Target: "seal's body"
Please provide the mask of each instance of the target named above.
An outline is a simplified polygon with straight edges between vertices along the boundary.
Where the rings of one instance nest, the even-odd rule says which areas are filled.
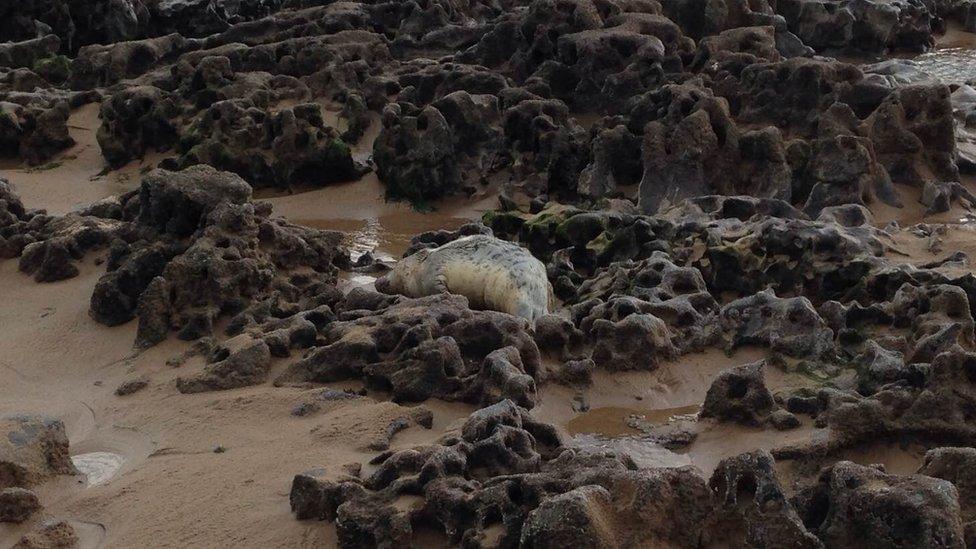
[[[547,278],[545,266],[525,249],[515,244],[486,235],[475,235],[454,240],[438,248],[421,250],[399,261],[394,269],[376,282],[377,289],[385,293],[397,293],[412,297],[428,296],[446,292],[465,296],[473,308],[497,310],[533,321],[549,312],[552,298],[552,290]]]

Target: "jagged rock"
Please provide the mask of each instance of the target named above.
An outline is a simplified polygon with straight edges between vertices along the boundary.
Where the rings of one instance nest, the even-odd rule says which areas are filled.
[[[555,358],[562,359],[573,356],[583,342],[584,334],[573,325],[569,320],[553,314],[549,314],[537,319],[534,325],[534,338],[541,352]]]
[[[592,336],[596,342],[592,358],[598,367],[611,370],[654,370],[663,361],[671,360],[677,356],[678,352],[673,343],[670,331],[664,321],[651,314],[631,314],[620,320],[614,321],[599,318],[592,324]]]
[[[639,182],[642,171],[639,161],[640,155],[640,142],[638,137],[634,135],[622,124],[615,127],[602,130],[592,141],[592,161],[583,170],[580,175],[577,190],[580,195],[586,197],[599,198],[612,196],[616,193],[619,186],[629,186]]]
[[[155,170],[144,177],[140,188],[139,219],[140,223],[177,237],[188,237],[199,228],[202,220],[219,205],[226,202],[233,204],[245,204],[251,197],[251,187],[241,178],[226,172],[221,172],[207,166],[195,166],[179,172]]]
[[[79,539],[73,527],[66,521],[51,520],[43,523],[38,527],[21,538],[11,549],[65,549],[77,546]]]
[[[591,359],[583,359],[581,360],[570,360],[562,363],[554,375],[556,383],[572,385],[582,385],[584,386],[592,384],[592,373],[595,368],[595,362]]]
[[[577,190],[579,177],[586,165],[589,153],[589,146],[585,130],[574,122],[565,103],[558,100],[531,97],[520,100],[504,110],[502,124],[505,138],[510,149],[520,161],[514,168],[514,175],[524,181],[519,185],[528,195],[547,195],[551,197],[574,196]]]
[[[354,162],[347,144],[341,139],[337,130],[325,124],[320,105],[308,103],[273,111],[256,107],[251,100],[244,99],[217,101],[200,115],[183,133],[180,139],[181,156],[174,163],[180,167],[205,164],[240,175],[256,187],[287,187],[291,185],[322,185],[355,179],[362,173]]]
[[[711,477],[709,484],[719,504],[704,526],[702,543],[707,546],[711,544],[748,547],[793,547],[820,548],[824,545],[807,530],[796,511],[790,503],[777,478],[772,456],[764,450],[758,450],[722,460]]]
[[[613,525],[613,499],[609,490],[597,485],[590,485],[577,488],[543,500],[537,508],[530,512],[524,525],[519,543],[522,547],[543,548],[564,547],[568,545],[588,547],[616,547],[618,534]]]
[[[179,113],[175,98],[171,93],[152,86],[136,86],[126,88],[114,94],[101,104],[101,123],[96,136],[103,155],[111,166],[117,168],[134,159],[142,157],[146,152],[166,150],[176,144],[178,135],[175,120]]]
[[[927,6],[920,2],[885,2],[869,1],[832,4],[818,0],[791,0],[778,5],[778,12],[784,16],[790,29],[805,43],[822,52],[879,55],[889,50],[924,51],[932,44],[935,30],[935,19]]]
[[[924,461],[918,471],[919,474],[949,481],[956,488],[961,509],[961,514],[963,522],[972,522],[976,516],[976,479],[972,477],[973,466],[976,462],[976,449],[972,448],[950,447],[931,449],[925,454]]]
[[[712,508],[712,497],[704,482],[691,468],[638,470],[630,459],[612,454],[591,454],[562,446],[552,427],[534,421],[528,413],[507,400],[472,413],[457,435],[435,445],[397,451],[377,460],[378,470],[364,479],[316,471],[295,477],[291,494],[292,509],[301,517],[335,520],[341,541],[351,545],[364,542],[381,545],[407,539],[412,534],[412,517],[427,516],[431,527],[444,532],[453,542],[484,540],[485,530],[497,524],[501,531],[500,543],[550,547],[549,540],[582,541],[610,531],[620,545],[688,545],[698,539],[699,525]],[[410,510],[397,509],[392,503],[408,489],[405,480],[421,493],[424,501]],[[580,520],[566,520],[566,512]],[[482,483],[474,479],[492,479]]]
[[[926,214],[935,214],[950,211],[952,203],[962,198],[970,205],[976,204],[976,197],[958,182],[952,181],[944,182],[926,181],[924,185],[922,195],[918,201],[927,208]]]
[[[851,135],[839,135],[818,139],[808,143],[793,141],[789,149],[793,171],[799,183],[793,200],[805,200],[803,210],[813,217],[826,207],[847,204],[871,204],[879,200],[894,205],[899,205],[889,174],[878,161],[874,146],[869,139]]]
[[[90,302],[90,314],[97,321],[110,327],[130,321],[138,311],[140,296],[163,271],[166,265],[179,251],[180,247],[163,244],[156,244],[129,253],[117,268],[108,272],[100,278],[93,291]],[[147,316],[144,327],[140,330],[139,341],[146,346],[163,334],[159,333],[150,336],[148,325],[152,320]],[[158,303],[152,309],[153,315],[165,312],[164,303]],[[148,308],[149,296],[157,295],[153,292],[147,296],[145,308]]]
[[[61,40],[53,33],[28,40],[16,42],[6,42],[0,45],[0,67],[13,68],[31,68],[40,60],[54,56],[60,50]]]
[[[753,425],[758,425],[764,422],[777,406],[766,385],[764,377],[765,360],[738,366],[724,370],[715,378],[708,390],[700,415],[702,417],[712,417],[724,421],[730,421]]]
[[[0,489],[15,487],[29,488],[54,475],[69,475],[78,473],[71,461],[68,449],[68,441],[62,421],[47,417],[28,415],[7,415],[0,418],[0,433],[4,434],[0,441]]]
[[[964,547],[963,530],[956,488],[950,482],[921,475],[901,476],[886,474],[874,468],[861,466],[847,461],[840,461],[824,469],[815,485],[798,493],[794,502],[807,528],[814,533],[829,547],[859,547],[868,539],[877,547],[919,546]]]
[[[492,311],[474,311],[468,308],[466,299],[460,296],[443,294],[416,299],[384,299],[374,303],[375,309],[346,310],[355,314],[330,324],[326,331],[326,345],[314,348],[302,359],[289,367],[275,382],[328,382],[361,377],[371,386],[392,392],[396,401],[420,401],[431,397],[485,404],[509,398],[531,407],[535,398],[535,380],[541,373],[541,356],[524,320]],[[361,306],[363,292],[348,294],[346,306]]]
[[[749,297],[736,300],[722,307],[720,317],[723,329],[731,334],[729,342],[731,349],[743,345],[761,345],[794,357],[803,358],[816,358],[828,356],[833,352],[833,332],[805,297],[779,298],[769,289]]]
[[[248,336],[240,336],[224,343],[214,355],[220,359],[207,365],[200,374],[177,378],[177,388],[182,393],[194,393],[237,388],[262,383],[267,377],[271,359],[271,354],[267,344],[260,340],[255,340]]]
[[[110,86],[128,78],[135,78],[149,71],[165,59],[171,58],[184,50],[187,41],[180,34],[170,34],[163,36],[138,40],[85,46],[80,49],[70,65],[70,84],[73,89],[80,90],[90,89],[100,86]]]
[[[895,88],[863,123],[863,132],[871,140],[879,162],[883,165],[893,181],[920,186],[931,177],[948,181],[957,180],[959,175],[955,162],[956,151],[953,116],[948,87],[941,83],[925,82]]]
[[[535,405],[536,395],[536,386],[534,378],[526,373],[519,351],[516,347],[509,346],[495,351],[486,356],[479,375],[482,388],[481,406],[487,406],[508,399],[525,408],[530,409]]]
[[[858,383],[858,390],[864,394],[872,394],[886,384],[902,380],[917,383],[921,373],[906,366],[903,353],[893,350],[885,349],[873,341],[868,341],[867,348],[864,353],[855,359],[863,367],[859,370]]]
[[[44,163],[57,153],[74,145],[75,141],[70,137],[67,126],[67,122],[70,112],[68,103],[63,101],[46,101],[34,104],[20,105],[0,100],[0,155],[17,157],[21,158],[30,165],[38,165]]]
[[[775,128],[744,133],[739,131],[729,112],[728,104],[724,99],[702,94],[689,113],[676,110],[661,121],[652,121],[645,126],[643,147],[644,171],[640,186],[640,209],[652,215],[665,206],[677,204],[683,199],[697,196],[717,194],[729,195],[744,194],[760,197],[791,199],[791,168],[787,161],[787,151],[781,135]],[[661,97],[664,102],[689,91],[679,89]],[[735,174],[742,179],[730,178],[728,174]]]
[[[614,263],[582,283],[576,293],[576,299],[582,301],[597,298],[608,300],[606,306],[597,306],[589,313],[591,317],[603,315],[605,307],[615,307],[614,303],[635,307],[642,313],[649,313],[663,320],[673,334],[673,344],[682,353],[700,350],[716,341],[720,335],[714,318],[720,307],[711,295],[700,272],[694,267],[677,267],[664,252],[654,251],[650,258],[636,262],[627,261]],[[632,296],[638,300],[619,301],[620,296]],[[590,325],[593,320],[584,320],[585,325]]]
[[[392,197],[420,201],[432,200],[458,191],[462,184],[454,144],[454,136],[443,115],[435,107],[428,107],[414,116],[400,113],[400,109],[391,105],[383,113],[383,129],[375,141],[373,153],[379,178],[386,185],[388,194]]]

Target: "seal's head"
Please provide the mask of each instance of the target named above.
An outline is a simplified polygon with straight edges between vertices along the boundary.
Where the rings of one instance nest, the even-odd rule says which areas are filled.
[[[420,271],[422,266],[430,254],[430,249],[421,249],[415,253],[398,261],[391,271],[376,280],[375,287],[377,291],[387,294],[400,294],[415,297],[422,296]]]

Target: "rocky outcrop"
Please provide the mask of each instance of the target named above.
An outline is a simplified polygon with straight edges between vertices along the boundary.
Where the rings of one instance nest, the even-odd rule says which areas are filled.
[[[881,55],[890,50],[923,52],[935,42],[933,36],[938,29],[938,17],[932,13],[930,5],[923,2],[904,1],[894,2],[858,1],[831,3],[814,0],[790,0],[786,2],[776,2],[777,12],[785,18],[788,26],[803,42],[821,52]]]
[[[0,100],[0,156],[21,158],[30,165],[38,165],[44,163],[56,154],[74,145],[75,141],[69,134],[67,123],[69,115],[69,105],[63,101],[49,101],[29,102],[25,105],[17,104]]]
[[[320,106],[316,104],[304,104],[272,112],[257,107],[248,99],[217,101],[198,117],[181,135],[179,145],[181,156],[173,163],[182,168],[198,164],[203,164],[238,174],[255,187],[287,187],[291,185],[319,185],[356,179],[362,173],[352,159],[348,145],[342,141],[337,131],[325,124]]]
[[[230,389],[257,384],[266,380],[271,361],[271,355],[267,344],[260,340],[254,340],[248,336],[241,336],[228,340],[212,353],[212,357],[215,361],[207,365],[201,373],[191,376],[177,378],[177,389],[184,394]]]
[[[761,361],[726,369],[719,373],[709,388],[699,416],[703,417],[712,417],[724,421],[738,422],[749,425],[758,425],[764,422],[776,407],[772,394],[766,386],[764,377],[765,361]]]
[[[384,182],[391,197],[420,201],[436,199],[459,191],[461,186],[460,168],[454,146],[454,136],[443,115],[434,107],[428,107],[415,115],[403,114],[397,106],[390,106],[383,112],[383,130],[375,142],[373,154],[380,180]]]
[[[878,547],[896,547],[905,543],[918,546],[965,547],[956,488],[947,481],[921,475],[902,476],[886,474],[874,468],[862,466],[846,461],[840,461],[822,471],[815,485],[797,494],[794,500],[805,525],[829,547],[854,547],[868,537]]]
[[[174,120],[178,114],[178,108],[171,93],[152,86],[139,86],[124,89],[103,102],[101,108],[101,117],[102,123],[97,132],[98,143],[107,162],[114,167],[119,167],[150,152],[166,150],[174,145],[177,139],[177,131]]]
[[[501,530],[501,543],[550,546],[548,542],[613,542],[625,544],[686,544],[697,538],[697,523],[708,514],[712,501],[704,480],[688,468],[638,470],[626,456],[598,455],[562,447],[552,427],[534,421],[529,414],[507,400],[473,413],[464,424],[459,435],[434,446],[396,451],[378,463],[378,470],[364,479],[321,471],[295,476],[291,493],[291,507],[299,518],[335,521],[341,545],[409,543],[414,518],[425,515],[436,530],[444,532],[453,543],[482,541],[491,526]],[[392,505],[409,483],[424,497],[421,506],[402,511]],[[495,488],[479,483],[473,475],[497,477],[492,483]]]
[[[29,488],[55,475],[70,475],[78,473],[70,459],[67,437],[63,423],[59,420],[47,417],[23,414],[5,415],[0,420],[0,432],[4,433],[0,441],[0,491],[15,487]],[[23,501],[23,493],[12,493],[13,500]]]
[[[421,401],[431,397],[490,405],[504,399],[510,399],[527,407],[533,406],[536,398],[536,381],[541,374],[541,356],[524,320],[503,313],[470,310],[464,297],[443,295],[414,299],[401,298],[374,302],[369,309],[356,309],[358,296],[352,293],[338,305],[341,319],[326,326],[325,344],[312,349],[306,357],[292,365],[278,378],[277,383],[313,381],[326,382],[360,378],[369,386],[390,392],[396,401]]]
[[[731,335],[729,343],[731,349],[743,345],[761,345],[790,356],[814,358],[828,356],[833,349],[833,332],[806,298],[779,298],[771,291],[765,291],[735,301],[721,308],[720,316],[723,326]]]

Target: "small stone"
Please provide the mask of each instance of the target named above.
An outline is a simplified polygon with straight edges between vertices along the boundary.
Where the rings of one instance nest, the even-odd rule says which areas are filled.
[[[125,381],[114,391],[117,396],[124,396],[132,394],[143,389],[148,386],[149,380],[146,376],[142,376]]]
[[[73,527],[67,521],[50,521],[44,523],[37,529],[22,537],[18,543],[12,549],[51,549],[76,547],[78,542],[78,538]]]
[[[796,415],[784,409],[778,409],[769,415],[769,422],[776,429],[781,431],[793,429],[800,426],[800,422]]]

